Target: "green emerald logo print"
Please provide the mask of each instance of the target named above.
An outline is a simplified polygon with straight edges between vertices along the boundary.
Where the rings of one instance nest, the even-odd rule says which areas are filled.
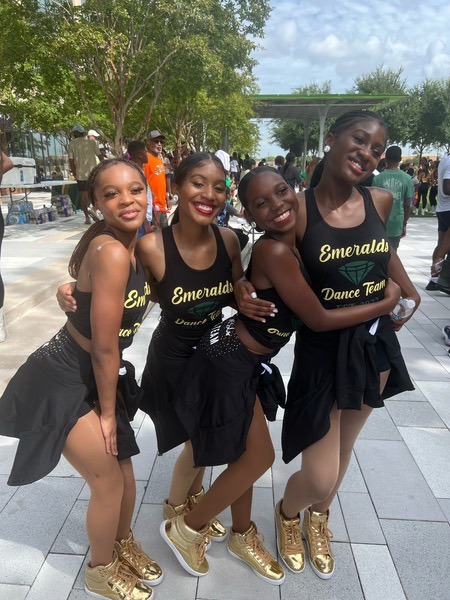
[[[188,309],[189,313],[194,315],[197,317],[202,317],[212,312],[217,309],[220,305],[216,302],[202,302]]]
[[[355,261],[346,264],[339,268],[339,272],[350,281],[356,285],[360,283],[372,269],[375,265],[375,263],[368,261]]]

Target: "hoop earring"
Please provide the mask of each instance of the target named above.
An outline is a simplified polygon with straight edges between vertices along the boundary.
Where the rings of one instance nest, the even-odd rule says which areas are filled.
[[[324,154],[325,153],[328,153],[331,149],[331,147],[327,144],[326,144],[323,149]]]

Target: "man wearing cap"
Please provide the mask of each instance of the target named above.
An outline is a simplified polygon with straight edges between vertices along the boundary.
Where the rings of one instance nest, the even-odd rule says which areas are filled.
[[[70,168],[77,182],[80,204],[85,216],[85,224],[91,224],[88,209],[87,180],[90,172],[97,163],[97,159],[103,160],[101,153],[96,140],[85,138],[86,130],[80,125],[75,125],[72,130],[73,138],[70,142],[68,148],[68,155]]]
[[[167,214],[170,210],[170,204],[166,187],[166,178],[164,162],[161,155],[162,149],[162,142],[167,138],[157,130],[152,130],[149,135],[147,140],[148,162],[144,166],[144,171],[150,188],[153,195],[153,203],[159,223],[156,224],[163,228],[168,225]]]

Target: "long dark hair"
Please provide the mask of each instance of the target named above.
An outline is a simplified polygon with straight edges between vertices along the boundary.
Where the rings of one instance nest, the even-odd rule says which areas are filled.
[[[355,124],[364,121],[376,121],[385,129],[386,139],[388,136],[388,131],[387,126],[383,119],[375,112],[367,110],[351,110],[341,115],[331,126],[328,132],[332,134],[336,137],[343,132]],[[313,188],[317,186],[321,178],[323,172],[326,155],[317,165],[310,180],[310,187]]]
[[[90,173],[87,182],[87,189],[88,197],[94,207],[97,202],[95,191],[99,175],[104,171],[114,166],[122,164],[126,165],[136,170],[147,189],[147,180],[142,170],[137,163],[125,158],[115,158],[107,160],[101,162],[94,167]],[[91,241],[101,233],[107,227],[103,219],[89,227],[80,240],[74,250],[70,259],[68,269],[70,276],[77,279],[81,264]]]

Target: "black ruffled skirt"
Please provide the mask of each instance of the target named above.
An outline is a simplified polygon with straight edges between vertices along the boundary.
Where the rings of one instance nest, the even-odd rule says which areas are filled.
[[[0,400],[0,434],[20,439],[8,484],[15,486],[29,484],[49,474],[58,464],[68,435],[78,419],[90,412],[95,406],[98,399],[90,355],[77,344],[64,326],[53,338],[35,351],[19,369],[9,383]],[[116,410],[117,426],[118,460],[123,460],[139,453],[133,430],[129,422],[133,417],[139,402],[140,390],[135,382],[133,365],[123,362],[127,373],[119,377],[117,406]]]
[[[268,363],[273,355],[259,356],[252,354],[242,345],[234,330],[235,316],[211,329],[202,339],[185,372],[181,379],[175,395],[175,408],[179,418],[183,422],[193,446],[195,466],[214,466],[233,462],[245,452],[247,435],[252,421],[256,396],[260,398],[265,414],[270,421],[275,419],[278,404],[284,404],[285,392],[281,376],[275,365]]]
[[[297,334],[295,348],[293,369],[289,383],[286,407],[283,421],[282,438],[283,460],[288,463],[305,449],[325,436],[329,432],[330,424],[329,416],[335,401],[339,410],[351,409],[361,410],[362,403],[374,408],[385,406],[383,400],[407,390],[414,389],[401,353],[400,346],[389,317],[385,316],[380,318],[376,334],[372,335],[369,330],[371,323],[361,325],[334,332],[316,333],[303,325]],[[379,372],[389,369],[390,373],[382,395],[379,390],[380,386]]]
[[[179,382],[195,350],[197,342],[191,344],[181,341],[173,334],[168,326],[161,320],[152,337],[141,382],[143,393],[140,406],[153,420],[157,437],[158,452],[162,454],[176,447],[189,439],[187,432],[180,421],[174,408],[174,395]]]

